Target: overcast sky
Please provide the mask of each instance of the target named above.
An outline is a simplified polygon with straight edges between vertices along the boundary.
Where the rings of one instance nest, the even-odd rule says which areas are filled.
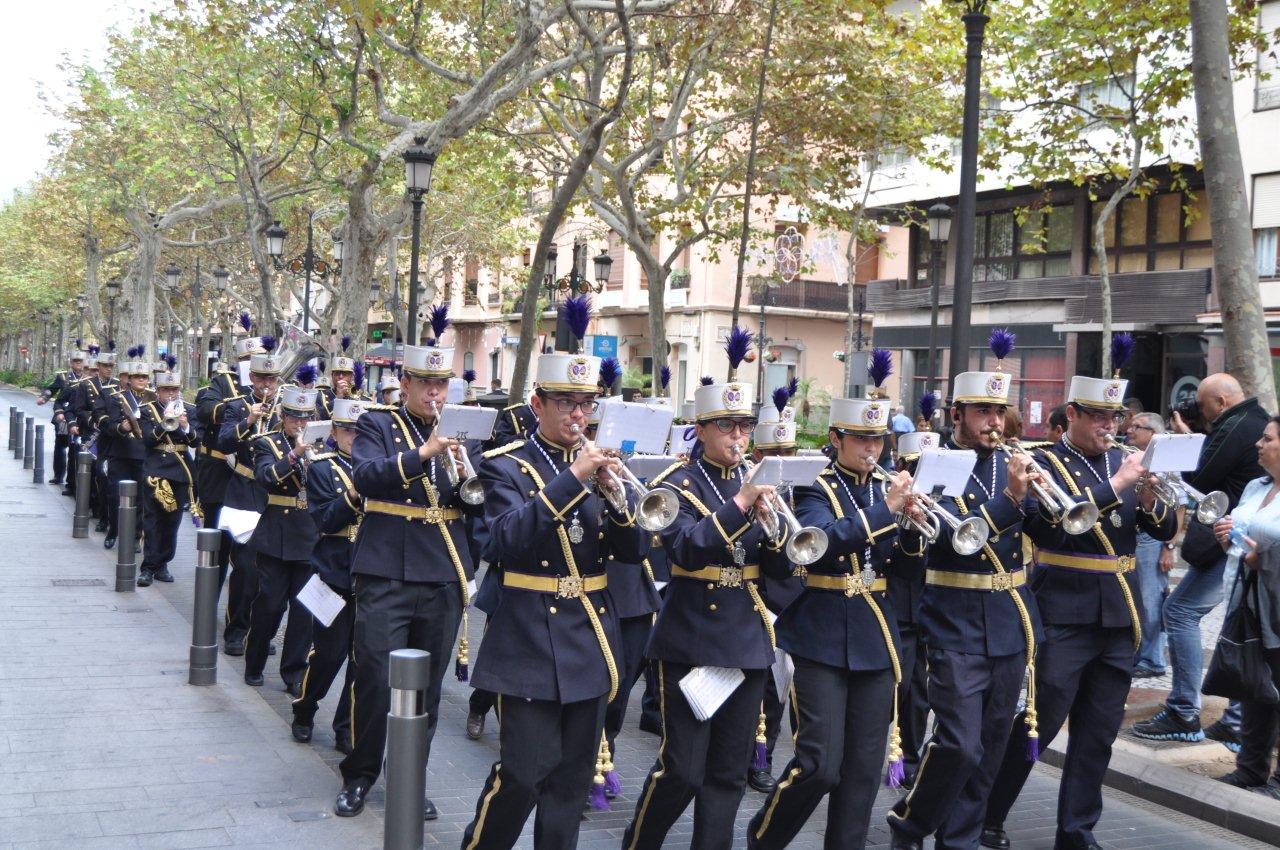
[[[42,88],[53,98],[62,99],[65,95],[65,79],[58,67],[66,55],[77,61],[100,61],[105,52],[107,30],[139,20],[144,11],[168,4],[161,0],[43,0],[43,2],[6,3],[5,25],[0,36],[0,79],[7,104],[6,128],[0,136],[0,204],[8,201],[16,189],[25,186],[41,171],[49,157],[48,135],[59,127],[38,95]]]

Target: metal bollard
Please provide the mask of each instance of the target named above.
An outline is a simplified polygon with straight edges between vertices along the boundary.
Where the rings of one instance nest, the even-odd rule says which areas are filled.
[[[44,451],[44,437],[45,425],[35,425],[34,448],[33,483],[37,484],[41,484],[45,482]]]
[[[426,787],[427,737],[429,716],[425,710],[425,695],[430,675],[430,653],[414,649],[400,649],[391,652],[389,665],[390,705],[388,716],[385,772],[386,792],[384,823],[384,850],[420,850],[424,842],[424,804]]]
[[[193,616],[192,639],[189,654],[189,684],[199,686],[215,685],[217,680],[217,607],[220,590],[218,557],[221,544],[222,532],[216,529],[202,529],[197,532],[197,557]]]
[[[92,475],[93,455],[87,451],[79,451],[75,457],[75,469],[76,483],[75,506],[73,518],[72,538],[77,539],[87,538],[90,518],[90,493],[92,485]]]
[[[17,425],[18,431],[14,452],[15,459],[20,461],[24,459],[25,438],[23,433],[25,416],[20,413],[18,419]]]
[[[10,406],[9,419],[8,447],[10,451],[15,451],[18,439],[19,427],[17,423],[18,409],[16,406]]]
[[[34,433],[35,421],[34,417],[25,417],[24,442],[23,469],[33,469],[34,459]]]
[[[136,592],[137,570],[137,524],[138,516],[137,497],[138,483],[131,480],[121,480],[118,485],[119,502],[118,519],[116,592]]]

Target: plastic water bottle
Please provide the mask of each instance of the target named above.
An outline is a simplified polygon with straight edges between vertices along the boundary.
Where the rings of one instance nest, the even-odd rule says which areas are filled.
[[[1227,554],[1230,558],[1241,559],[1250,551],[1246,538],[1246,528],[1242,526],[1234,526],[1231,531],[1229,537],[1231,544]]]

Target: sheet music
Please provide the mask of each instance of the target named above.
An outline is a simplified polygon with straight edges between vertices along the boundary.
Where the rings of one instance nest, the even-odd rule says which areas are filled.
[[[462,378],[450,377],[446,399],[446,403],[451,404],[460,404],[465,401],[466,395],[466,383]]]
[[[944,496],[963,497],[965,487],[977,461],[976,453],[971,450],[952,450],[928,449],[921,452],[912,484],[912,492],[931,494],[937,486],[942,486]]]
[[[252,536],[261,517],[261,513],[231,507],[224,504],[219,512],[218,523],[218,528],[227,532],[237,543],[246,544]]]
[[[780,702],[785,706],[789,698],[789,693],[794,673],[794,663],[789,653],[780,648],[774,648],[775,660],[771,668],[771,672]]]
[[[332,420],[308,421],[304,427],[303,441],[307,444],[314,444],[328,439],[332,432]]]
[[[1144,455],[1143,465],[1152,473],[1176,473],[1193,471],[1197,468],[1206,435],[1202,434],[1158,434],[1153,435]]]
[[[604,405],[600,423],[597,429],[596,443],[599,448],[617,450],[625,453],[658,454],[665,450],[666,439],[675,414],[670,408],[636,403],[621,402]]]
[[[486,440],[492,436],[498,412],[496,409],[474,406],[447,404],[441,409],[436,432],[442,437],[459,439]]]
[[[346,603],[344,599],[321,580],[318,574],[313,574],[297,595],[297,600],[311,612],[313,616],[327,628],[331,625]]]
[[[765,458],[755,467],[747,478],[748,482],[758,485],[789,486],[796,487],[812,485],[822,471],[830,464],[826,456],[810,457],[782,457],[774,456]]]
[[[669,439],[670,446],[669,451],[673,454],[688,454],[696,442],[696,430],[693,424],[676,424],[671,427]]]
[[[640,481],[645,482],[661,473],[680,459],[672,455],[635,455],[627,460],[626,466]]]
[[[250,376],[250,360],[246,359],[237,363],[237,368],[240,385],[244,387],[251,387]]]
[[[680,688],[696,717],[704,722],[712,717],[723,703],[745,679],[742,670],[735,668],[700,666],[692,669],[679,683]]]

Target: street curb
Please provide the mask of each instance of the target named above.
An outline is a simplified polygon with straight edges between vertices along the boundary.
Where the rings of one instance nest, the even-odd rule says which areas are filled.
[[[1114,750],[1104,781],[1107,786],[1257,840],[1280,847],[1280,811],[1275,800],[1204,777],[1179,768],[1155,762],[1131,753]],[[1055,749],[1045,749],[1040,760],[1061,769],[1065,760],[1065,754]]]

